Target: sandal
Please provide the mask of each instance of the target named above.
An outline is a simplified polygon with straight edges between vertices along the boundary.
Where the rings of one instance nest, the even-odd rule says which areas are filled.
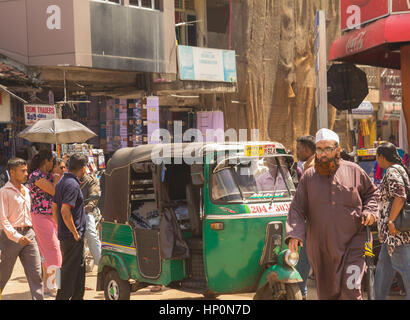
[[[150,290],[152,292],[160,292],[162,290],[162,286],[160,285],[155,285],[157,286],[152,286]]]
[[[57,289],[49,290],[51,289],[45,288],[44,291],[44,295],[47,295],[52,297],[56,297],[57,293]]]

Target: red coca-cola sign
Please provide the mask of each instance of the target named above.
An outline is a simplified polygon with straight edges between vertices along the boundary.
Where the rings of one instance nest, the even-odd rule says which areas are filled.
[[[361,32],[354,36],[353,36],[347,41],[346,46],[346,54],[350,55],[359,52],[363,49],[365,40],[365,37],[367,32],[365,31],[361,31]]]
[[[392,11],[392,13],[399,13],[406,12],[410,12],[410,0],[391,0],[392,2],[392,7],[391,5]]]
[[[341,0],[341,29],[344,30],[353,29],[359,27],[364,24],[378,19],[386,16],[390,14],[389,9],[389,0]]]

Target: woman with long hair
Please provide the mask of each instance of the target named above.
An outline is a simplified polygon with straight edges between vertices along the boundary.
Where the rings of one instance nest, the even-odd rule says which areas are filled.
[[[57,235],[57,227],[52,216],[52,201],[55,191],[55,186],[60,179],[56,175],[53,180],[51,172],[56,162],[51,152],[47,150],[41,150],[32,160],[30,164],[31,173],[28,180],[28,183],[32,199],[32,209],[31,211],[33,226],[41,255],[44,259],[43,264],[43,272],[44,292],[56,296],[56,288],[49,288],[48,278],[57,270],[50,270],[50,267],[55,268],[61,268],[62,258],[60,248],[60,244]]]
[[[394,221],[398,216],[406,201],[408,192],[410,185],[409,174],[400,157],[395,146],[391,143],[385,142],[377,148],[376,160],[380,167],[387,171],[380,185],[381,202],[380,209],[380,219],[378,222],[378,227],[379,239],[382,245],[377,264],[375,278],[375,298],[378,300],[385,300],[390,290],[396,271],[401,275],[407,294],[406,299],[410,301],[410,232],[399,232],[395,227]]]
[[[61,158],[56,158],[54,162],[54,165],[52,169],[52,173],[53,179],[56,179],[57,181],[57,182],[61,179],[65,172],[67,172],[67,169],[65,161]]]

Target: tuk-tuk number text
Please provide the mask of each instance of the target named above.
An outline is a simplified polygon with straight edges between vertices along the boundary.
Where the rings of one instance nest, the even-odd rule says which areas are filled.
[[[271,207],[268,207],[270,206],[266,204],[258,205],[249,205],[252,214],[265,213],[270,213],[285,214],[289,212],[290,208],[290,203],[284,203],[282,204],[275,204]]]
[[[171,306],[167,304],[165,307],[160,307],[159,314],[162,315],[184,315],[189,319],[194,312],[203,314],[204,315],[246,315],[250,314],[251,310],[250,305],[238,305],[240,304],[232,305],[204,305],[201,309],[197,307],[177,307]]]

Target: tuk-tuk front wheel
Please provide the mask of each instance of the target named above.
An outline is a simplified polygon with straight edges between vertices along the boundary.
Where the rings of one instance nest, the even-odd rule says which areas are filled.
[[[302,295],[299,287],[297,283],[283,283],[275,282],[272,286],[268,283],[261,287],[256,293],[253,299],[256,300],[302,300]]]
[[[115,270],[110,270],[106,275],[104,281],[104,294],[106,300],[130,300],[131,286],[129,282],[121,279],[118,274]]]

